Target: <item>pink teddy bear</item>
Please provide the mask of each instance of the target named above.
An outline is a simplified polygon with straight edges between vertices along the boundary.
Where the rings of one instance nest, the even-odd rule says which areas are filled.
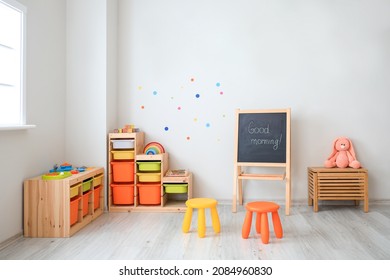
[[[356,169],[361,167],[360,161],[357,161],[352,143],[348,138],[344,137],[340,137],[335,139],[333,143],[333,150],[331,154],[325,162],[324,166],[330,168],[337,167],[342,168],[351,167]]]

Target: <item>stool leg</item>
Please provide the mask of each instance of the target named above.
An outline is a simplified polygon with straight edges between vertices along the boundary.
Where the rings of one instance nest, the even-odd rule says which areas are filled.
[[[206,228],[205,213],[205,209],[203,208],[199,208],[198,211],[198,235],[201,239],[202,238],[205,236]]]
[[[260,228],[261,222],[261,213],[256,213],[256,232],[259,234],[261,234],[261,226]]]
[[[220,231],[220,222],[218,214],[216,207],[213,207],[210,209],[212,221],[212,225],[215,233],[219,233]]]
[[[193,208],[189,207],[187,207],[184,218],[182,226],[182,231],[187,234],[190,228],[191,220],[192,218]]]
[[[262,241],[264,244],[268,244],[269,240],[269,228],[268,221],[267,212],[263,212],[265,213],[261,213],[261,237]]]
[[[252,212],[247,210],[244,222],[242,229],[242,238],[247,239],[249,235],[250,230],[252,221]]]
[[[272,216],[274,231],[277,238],[282,238],[283,236],[283,232],[281,223],[279,215],[277,211],[276,212],[272,212]]]

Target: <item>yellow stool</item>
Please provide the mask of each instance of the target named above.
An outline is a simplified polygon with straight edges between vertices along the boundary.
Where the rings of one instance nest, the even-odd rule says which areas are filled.
[[[186,233],[189,231],[192,218],[193,208],[198,208],[198,236],[202,239],[205,235],[206,229],[205,212],[205,208],[210,208],[211,215],[212,221],[212,225],[215,233],[220,233],[220,222],[216,206],[217,206],[217,202],[215,199],[207,198],[194,198],[186,201],[186,205],[187,207],[182,227],[183,232]]]

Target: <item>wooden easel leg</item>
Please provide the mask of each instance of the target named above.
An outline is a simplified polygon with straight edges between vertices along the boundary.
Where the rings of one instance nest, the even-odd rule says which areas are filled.
[[[233,174],[234,179],[233,186],[233,193],[232,208],[232,212],[237,212],[237,186],[238,168],[235,164],[234,171],[234,176]]]
[[[290,213],[291,194],[291,184],[289,176],[287,179],[286,177],[286,201],[285,214],[288,216]]]

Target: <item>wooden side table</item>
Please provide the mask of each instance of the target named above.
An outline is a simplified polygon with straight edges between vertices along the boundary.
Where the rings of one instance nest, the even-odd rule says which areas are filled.
[[[368,212],[368,173],[367,169],[361,168],[357,169],[349,168],[335,168],[313,167],[308,167],[308,205],[312,207],[314,203],[314,212],[318,212],[318,200],[354,200],[357,206],[362,199],[364,202],[364,212]]]

